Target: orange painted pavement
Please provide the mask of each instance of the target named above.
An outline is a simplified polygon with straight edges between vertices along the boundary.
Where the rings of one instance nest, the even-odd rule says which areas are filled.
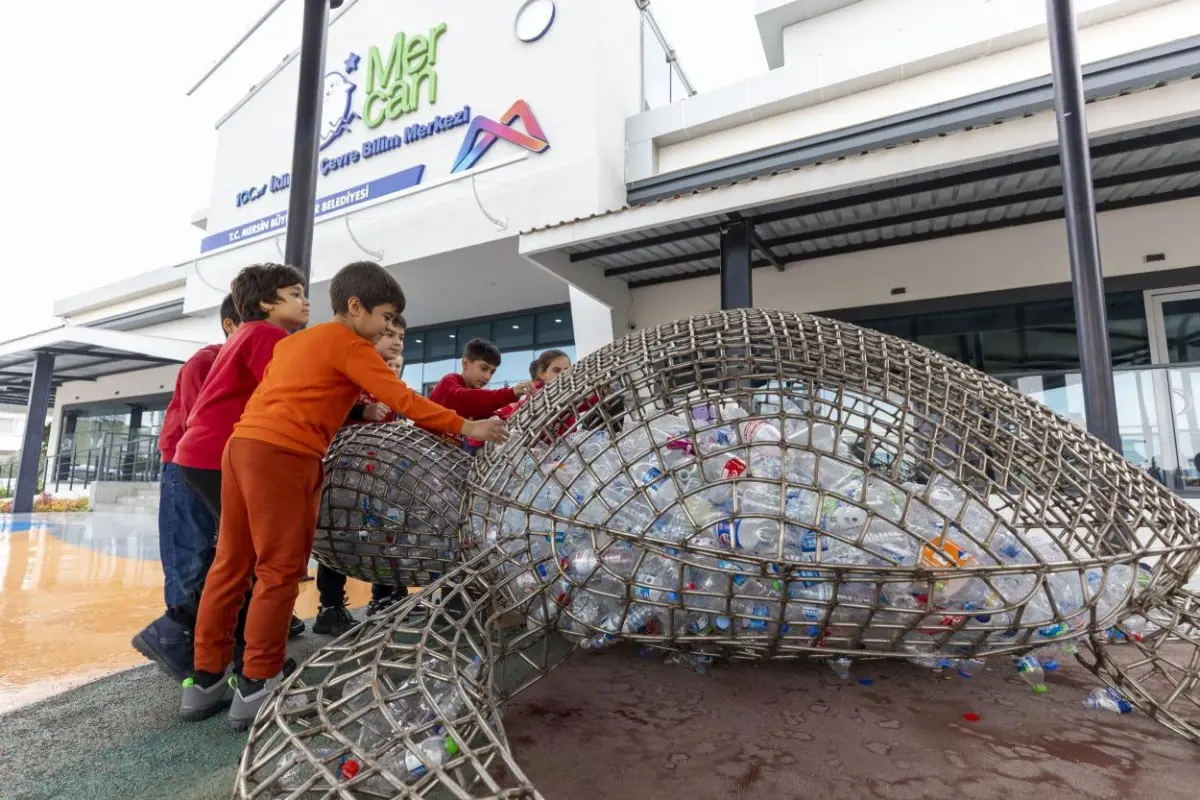
[[[52,535],[47,528],[33,528],[0,536],[0,713],[116,671],[149,663],[129,645],[132,635],[163,612],[163,577],[159,561],[124,557],[71,545]],[[295,612],[305,619],[315,616],[318,603],[315,582],[303,583]],[[370,585],[351,579],[346,585],[351,607],[365,605],[370,596]]]

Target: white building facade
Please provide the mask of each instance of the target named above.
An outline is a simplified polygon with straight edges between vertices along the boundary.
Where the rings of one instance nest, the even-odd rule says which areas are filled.
[[[722,274],[740,235],[749,241],[754,305],[833,316],[913,339],[995,375],[1079,422],[1083,421],[1043,0],[759,0],[756,18],[770,71],[695,95],[637,1],[483,0],[464,2],[348,0],[330,26],[312,277],[314,322],[328,317],[327,284],[338,268],[354,260],[376,260],[397,276],[408,297],[407,381],[425,387],[453,369],[463,343],[476,335],[495,340],[506,356],[498,380],[519,381],[536,352],[556,346],[582,357],[623,334],[722,307]],[[1076,0],[1122,437],[1126,455],[1186,494],[1200,491],[1200,421],[1193,399],[1194,364],[1200,359],[1200,85],[1200,0]],[[193,221],[203,232],[196,259],[59,301],[59,364],[100,347],[80,340],[104,330],[112,366],[75,380],[55,366],[52,452],[89,452],[124,421],[126,438],[152,437],[173,385],[178,358],[222,337],[216,311],[233,275],[246,264],[282,260],[298,59],[289,58],[221,119],[211,202]],[[0,345],[0,367],[46,350],[31,337]]]

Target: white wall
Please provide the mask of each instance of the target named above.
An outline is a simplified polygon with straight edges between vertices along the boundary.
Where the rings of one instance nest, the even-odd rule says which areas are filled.
[[[635,150],[653,144],[657,157],[631,160],[626,177],[635,180],[843,128],[1049,74],[1049,51],[1042,30],[1030,32],[1026,20],[1004,41],[987,38],[986,29],[963,23],[963,36],[976,42],[943,55],[934,54],[941,40],[939,16],[922,11],[931,0],[888,0],[881,5],[908,9],[904,34],[863,47],[859,44],[869,38],[858,27],[875,25],[865,13],[880,4],[867,0],[798,25],[793,40],[805,26],[815,26],[812,39],[824,41],[822,58],[836,61],[792,65],[632,117],[626,123],[627,146]],[[1082,28],[1078,34],[1081,61],[1091,63],[1200,33],[1200,0],[1102,2],[1108,11],[1154,6],[1138,13]],[[1001,11],[1019,7],[1032,20],[1031,0],[1006,0],[989,4]],[[978,6],[978,0],[937,0],[939,6]],[[922,48],[928,53],[924,61],[908,63],[904,59],[919,58]],[[1012,47],[1035,33],[1037,41]],[[1094,21],[1084,14],[1081,24]],[[970,58],[957,63],[965,52]]]
[[[422,89],[420,109],[370,131],[360,119],[320,154],[323,159],[351,151],[381,135],[402,135],[406,126],[470,106],[471,114],[496,119],[520,98],[528,103],[551,147],[540,155],[499,140],[473,171],[449,175],[468,127],[455,128],[329,174],[318,181],[320,197],[420,164],[426,165],[421,185],[408,191],[320,218],[314,235],[313,280],[325,280],[347,262],[368,257],[353,241],[381,254],[380,262],[396,265],[517,235],[521,230],[606,210],[623,202],[624,120],[638,109],[638,14],[634,2],[591,3],[559,2],[555,24],[541,41],[526,45],[512,35],[513,17],[520,3],[479,0],[449,4],[430,0],[414,0],[399,6],[389,0],[360,0],[330,30],[326,67],[341,70],[350,51],[363,57],[354,77],[359,106],[366,89],[369,46],[379,46],[385,59],[395,32],[424,32],[444,21],[448,28],[437,44],[438,98],[433,106]],[[289,170],[298,63],[292,61],[221,125],[207,231],[212,234],[286,209],[288,191],[271,193],[238,209],[236,193]],[[244,264],[281,260],[281,237],[271,234],[217,251],[198,264],[208,284],[224,286]],[[195,278],[188,283],[186,308],[189,313],[218,304],[221,294]]]
[[[781,274],[770,267],[754,270],[753,296],[756,306],[797,312],[814,312],[918,300],[1070,281],[1064,222],[1060,220],[796,263]],[[1104,275],[1114,276],[1200,265],[1200,238],[1193,233],[1200,214],[1200,198],[1103,213],[1099,219]],[[719,308],[719,278],[709,277],[634,289],[632,317],[639,330]],[[1164,253],[1165,261],[1144,264],[1145,254]],[[905,287],[905,295],[892,296],[891,289]]]

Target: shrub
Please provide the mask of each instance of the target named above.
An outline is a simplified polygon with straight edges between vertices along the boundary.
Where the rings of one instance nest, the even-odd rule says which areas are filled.
[[[89,510],[89,506],[87,497],[73,498],[56,498],[46,493],[35,497],[33,510],[40,513],[85,512]],[[0,513],[11,513],[13,504],[12,498],[0,501]]]

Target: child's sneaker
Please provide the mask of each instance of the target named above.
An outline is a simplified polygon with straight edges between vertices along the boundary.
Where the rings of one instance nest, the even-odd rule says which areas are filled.
[[[145,657],[154,662],[166,674],[176,681],[181,682],[189,675],[192,669],[193,646],[191,629],[186,626],[168,613],[155,620],[132,638],[132,646]]]
[[[236,685],[229,711],[230,724],[235,730],[242,731],[247,729],[253,722],[262,706],[273,690],[289,675],[296,669],[296,662],[288,657],[280,673],[270,679],[254,680],[240,676],[230,681]]]
[[[344,604],[328,607],[321,607],[313,624],[313,633],[324,635],[340,636],[356,627],[359,623],[350,613]]]
[[[234,678],[228,669],[224,674],[195,672],[182,682],[183,690],[180,707],[180,717],[186,721],[198,721],[207,719],[230,705],[234,697]]]
[[[306,632],[306,627],[303,621],[293,614],[291,620],[289,630],[289,639],[291,639],[301,635]]]

